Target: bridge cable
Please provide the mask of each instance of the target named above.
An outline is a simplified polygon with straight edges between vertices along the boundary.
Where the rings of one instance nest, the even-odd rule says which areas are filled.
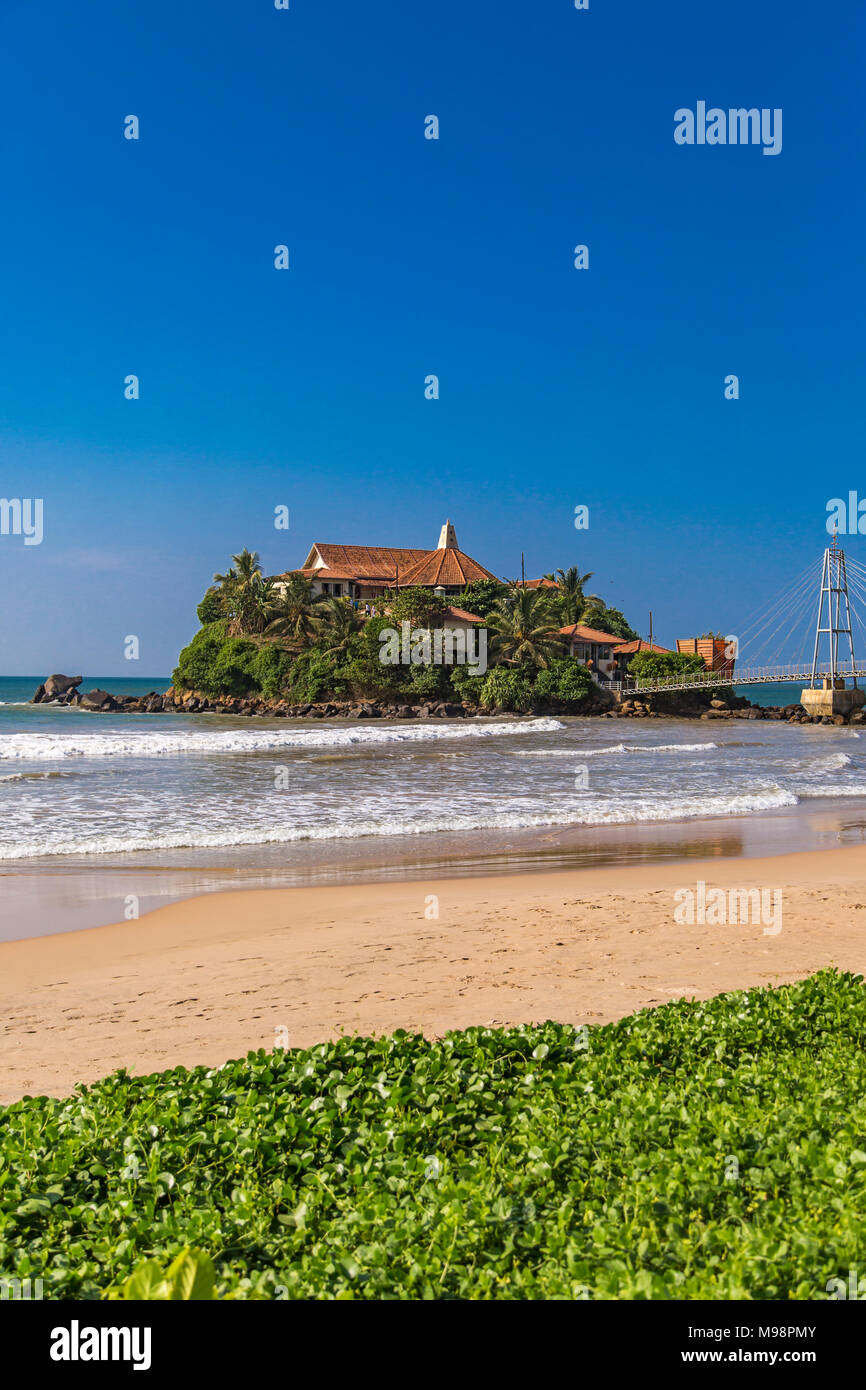
[[[799,600],[809,584],[814,583],[817,565],[813,561],[791,584],[777,594],[768,604],[764,604],[752,614],[741,629],[740,647],[754,642],[768,624],[787,604],[790,599]],[[755,628],[762,618],[761,625],[754,634],[750,634],[750,629]]]
[[[745,647],[756,654],[749,657],[748,665],[762,664],[771,665],[791,637],[793,628],[797,631],[808,616],[806,600],[815,589],[816,567],[813,562],[804,574],[767,609],[764,610],[763,621],[756,630],[738,642],[738,657],[742,661]],[[757,660],[762,651],[766,653],[783,628],[782,637],[762,663]]]

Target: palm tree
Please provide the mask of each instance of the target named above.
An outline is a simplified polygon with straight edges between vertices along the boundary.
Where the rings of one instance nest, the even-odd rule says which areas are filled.
[[[251,586],[244,603],[244,632],[260,634],[265,631],[271,618],[275,589],[274,582],[259,575]]]
[[[488,616],[487,624],[492,633],[494,651],[506,665],[532,665],[546,668],[554,658],[563,654],[563,644],[559,634],[559,623],[548,596],[549,591],[516,588],[509,598],[502,600],[494,611]]]
[[[264,579],[258,554],[245,548],[239,553],[232,556],[233,564],[225,574],[215,573],[214,580],[220,587],[225,611],[229,618],[229,630],[233,635],[261,633],[265,629],[272,586],[270,581]]]
[[[233,566],[224,574],[214,573],[214,581],[223,586],[237,582],[247,587],[262,573],[259,555],[245,548],[240,553],[232,556]]]
[[[320,645],[325,654],[337,658],[342,657],[346,653],[352,638],[362,627],[362,620],[346,598],[328,595],[321,602],[321,610],[323,629]]]
[[[302,647],[314,636],[322,621],[321,617],[323,601],[321,596],[314,594],[312,581],[303,575],[297,573],[288,575],[284,581],[276,599],[270,601],[266,633],[286,637],[294,646]]]
[[[262,570],[258,552],[252,552],[245,548],[240,553],[232,557],[237,570],[237,578],[242,584],[247,585],[254,583],[256,579],[262,575]]]
[[[561,602],[561,612],[566,624],[578,623],[588,607],[603,606],[603,602],[598,596],[585,594],[584,586],[593,576],[592,572],[581,575],[576,566],[571,566],[567,570],[557,569],[556,574]]]

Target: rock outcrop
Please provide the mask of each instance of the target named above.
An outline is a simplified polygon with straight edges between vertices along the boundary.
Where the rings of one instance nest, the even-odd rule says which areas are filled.
[[[118,702],[116,698],[104,690],[97,689],[80,696],[78,703],[80,708],[87,710],[112,711],[118,709]]]
[[[41,703],[54,701],[74,693],[83,681],[83,676],[70,677],[60,674],[53,674],[47,678],[45,682],[39,686],[32,699],[32,703]]]
[[[152,691],[142,696],[119,696],[100,689],[83,694],[78,690],[83,678],[52,675],[34,692],[33,703],[70,704],[92,713],[189,713],[274,718],[368,720],[451,719],[479,717],[514,720],[532,717],[513,711],[490,711],[470,702],[428,701],[416,705],[392,704],[377,700],[324,701],[292,703],[286,700],[257,697],[213,697],[197,691],[169,689],[163,692]],[[866,724],[866,708],[849,715],[820,716],[808,714],[799,703],[783,707],[755,707],[744,696],[708,696],[709,692],[677,692],[642,695],[636,691],[624,693],[618,702],[610,692],[601,688],[592,691],[579,711],[581,717],[653,719],[665,718],[770,720],[801,724]],[[575,711],[554,702],[535,711],[536,715],[567,716]]]

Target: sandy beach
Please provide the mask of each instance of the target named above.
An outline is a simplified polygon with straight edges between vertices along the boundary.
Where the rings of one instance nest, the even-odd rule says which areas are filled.
[[[217,1065],[257,1047],[304,1046],[343,1033],[375,1034],[405,1027],[431,1036],[475,1024],[504,1026],[551,1018],[576,1024],[604,1022],[681,996],[703,998],[730,989],[793,981],[827,965],[862,973],[866,964],[866,847],[765,857],[471,878],[214,893],[171,904],[132,922],[0,944],[0,972],[4,1043],[0,1101],[7,1103],[25,1094],[65,1094],[120,1067],[142,1074],[179,1065]],[[683,925],[674,921],[674,892],[701,882],[709,887],[781,889],[783,915],[781,932],[767,935],[761,924]]]

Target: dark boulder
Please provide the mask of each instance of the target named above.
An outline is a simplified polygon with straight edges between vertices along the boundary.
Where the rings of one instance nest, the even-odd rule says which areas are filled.
[[[117,710],[117,703],[113,696],[106,691],[97,689],[82,695],[80,701],[80,707],[86,710],[108,712]]]

